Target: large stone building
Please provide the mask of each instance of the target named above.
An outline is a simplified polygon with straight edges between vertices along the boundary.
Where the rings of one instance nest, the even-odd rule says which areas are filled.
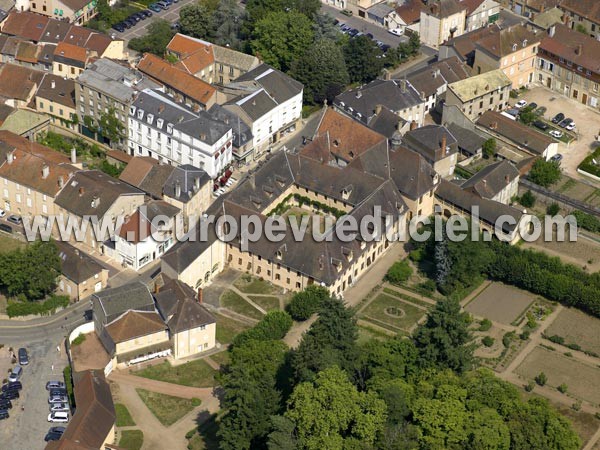
[[[567,97],[598,110],[600,106],[600,67],[598,63],[600,59],[600,42],[593,38],[573,30],[562,24],[558,24],[549,28],[548,33],[541,42],[538,56],[536,80],[541,84]]]
[[[429,46],[437,49],[444,41],[463,34],[466,28],[466,18],[467,6],[462,4],[462,2],[457,0],[433,0],[428,2],[426,7],[421,10],[420,15],[420,26],[419,30],[420,34],[421,42]]]
[[[568,21],[570,28],[584,33],[597,40],[600,40],[600,2],[593,0],[562,0],[559,5],[559,8],[565,12],[568,17]]]

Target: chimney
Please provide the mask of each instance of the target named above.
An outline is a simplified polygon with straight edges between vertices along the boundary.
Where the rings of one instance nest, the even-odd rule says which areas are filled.
[[[63,176],[61,174],[58,179],[58,183],[59,189],[62,189],[64,187],[64,183],[65,181]]]
[[[381,104],[377,104],[379,105],[376,105],[375,110],[376,111],[374,111],[376,115],[379,115],[380,114],[382,109],[382,105]]]
[[[580,43],[575,50],[575,54],[578,55],[578,56],[582,54],[583,45]]]
[[[426,100],[426,95],[424,91],[421,91],[420,96],[422,101]]]
[[[403,79],[401,81],[401,91],[402,93],[406,93],[406,81],[407,80]]]
[[[7,161],[8,164],[12,164],[15,158],[15,155],[14,150],[8,152],[6,157]]]
[[[158,113],[161,114],[164,110],[165,106],[164,108],[164,104],[161,104],[158,109]]]
[[[550,38],[554,37],[556,28],[555,25],[552,25],[548,30],[548,34]]]
[[[388,81],[392,79],[392,75],[390,71],[387,69],[383,69],[383,79],[387,81]]]
[[[433,75],[434,80],[436,78],[441,74],[440,69],[436,69],[435,71],[434,69]]]
[[[51,89],[55,89],[55,80],[52,80],[51,83]]]
[[[362,93],[359,89],[356,93],[356,98],[359,99],[362,97]]]
[[[197,300],[199,304],[202,304],[203,302],[203,290],[202,288],[198,288],[197,293]]]
[[[194,178],[194,191],[196,191],[197,192],[200,188],[200,176],[199,178],[198,176]]]
[[[484,179],[482,180],[484,185],[487,185],[487,181],[488,180]]]
[[[93,208],[97,208],[100,202],[100,198],[96,196],[94,196],[91,202],[91,207]]]
[[[441,147],[442,153],[444,153],[446,152],[447,142],[447,138],[445,134],[442,137],[441,144],[440,149]]]
[[[83,196],[83,195],[85,191],[84,187],[80,187],[79,190],[79,195],[80,197]]]
[[[509,184],[510,183],[510,179],[508,175],[505,175],[505,180],[506,184]]]
[[[416,121],[414,120],[412,121],[411,121],[410,125],[410,129],[411,131],[417,129],[418,127],[418,125]]]
[[[496,130],[498,126],[497,122],[492,122],[490,125],[490,129],[495,130]]]
[[[72,148],[71,151],[71,155],[70,160],[71,158],[71,163],[74,164],[76,163],[77,159],[76,149],[74,148]]]
[[[44,179],[48,178],[50,170],[49,166],[46,164],[44,164],[42,168],[42,178]]]
[[[175,184],[175,197],[178,198],[181,196],[181,185],[179,180],[177,180]]]
[[[154,291],[156,294],[160,292],[160,286],[157,281],[154,286]]]
[[[205,141],[206,139],[206,134],[202,133],[201,133],[199,137],[200,137],[200,140]]]

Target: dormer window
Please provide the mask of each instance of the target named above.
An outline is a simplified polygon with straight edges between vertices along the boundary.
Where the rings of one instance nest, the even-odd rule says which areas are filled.
[[[513,44],[512,49],[512,50],[514,53],[517,49],[517,44]]]
[[[173,125],[169,123],[167,125],[167,133],[171,134],[173,131]]]
[[[135,106],[131,106],[130,109],[130,114],[133,115],[134,115],[136,111],[136,107]]]
[[[282,258],[282,252],[281,250],[277,250],[276,253],[276,258],[277,260],[281,260]]]
[[[157,119],[157,127],[160,129],[162,129],[164,122],[165,121],[161,118]]]
[[[524,39],[522,43],[523,48],[525,48],[527,46],[528,40],[526,39]]]
[[[148,124],[152,124],[153,122],[154,117],[153,114],[148,114],[146,118]]]
[[[142,109],[138,109],[137,112],[137,117],[138,119],[142,119],[144,114],[144,110]]]
[[[348,200],[352,192],[353,188],[353,186],[351,185],[349,185],[343,188],[341,193],[342,195],[342,199],[344,200]]]

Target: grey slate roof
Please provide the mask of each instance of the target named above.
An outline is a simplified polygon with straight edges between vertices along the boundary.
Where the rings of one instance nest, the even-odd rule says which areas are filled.
[[[101,92],[111,96],[124,103],[129,103],[134,99],[136,92],[146,89],[155,89],[160,87],[160,86],[138,71],[109,59],[102,58],[97,60],[86,68],[78,77],[79,82]]]
[[[211,177],[203,170],[187,164],[174,168],[163,186],[163,193],[167,196],[178,200],[184,203],[190,201],[194,194],[194,187],[195,179],[199,177],[200,188],[206,184],[212,181]],[[181,195],[177,198],[175,190],[177,181],[179,182],[181,187]],[[151,176],[153,171],[148,175]]]
[[[97,170],[77,171],[56,197],[55,203],[70,213],[80,217],[86,215],[95,216],[99,219],[103,217],[106,212],[121,195],[143,195],[142,191]]]
[[[470,75],[461,61],[455,56],[433,63],[424,68],[411,73],[407,78],[417,92],[424,93],[426,97],[435,94],[437,90],[444,85],[465,79],[470,77]]]
[[[93,294],[94,300],[98,302],[109,322],[112,321],[111,317],[115,317],[129,310],[151,311],[154,310],[154,299],[145,284],[137,281],[115,288],[107,289],[97,293]]]
[[[226,104],[235,104],[245,112],[252,121],[255,121],[259,119],[277,106],[277,104],[273,98],[263,89],[259,89],[251,94],[240,98],[236,98]]]
[[[368,123],[368,127],[390,139],[398,132],[399,124],[401,128],[408,122],[397,115],[386,107],[382,107],[379,113],[372,116]]]
[[[508,183],[519,177],[519,172],[515,166],[508,161],[504,160],[486,167],[464,182],[461,186],[462,189],[468,189],[483,198],[491,199],[504,189]]]
[[[136,107],[135,113],[130,113],[130,117],[143,121],[145,125],[162,132],[166,134],[168,124],[172,124],[173,128],[178,130],[185,134],[200,140],[211,146],[224,136],[233,126],[216,120],[209,114],[205,111],[194,112],[190,109],[171,100],[169,96],[157,90],[148,89],[139,93],[132,105]],[[151,124],[147,123],[147,118],[150,113],[154,116]],[[162,127],[158,127],[158,119],[163,119]],[[141,119],[138,115],[140,110],[144,110]]]
[[[105,270],[96,260],[67,243],[62,241],[55,241],[59,251],[59,256],[61,259],[61,271],[64,276],[77,284],[79,284],[91,278]]]
[[[484,142],[487,140],[475,132],[468,129],[462,127],[454,123],[450,123],[447,127],[450,132],[456,139],[458,143],[458,148],[465,151],[470,154],[473,155],[480,151]]]
[[[253,136],[250,127],[237,115],[231,111],[222,107],[221,105],[215,104],[208,110],[208,114],[215,120],[230,125],[232,129],[233,145],[238,148],[241,147],[252,140]]]
[[[264,63],[259,66],[237,78],[235,82],[249,81],[253,81],[259,86],[263,88],[266,92],[276,103],[280,104],[290,99],[299,94],[303,91],[303,85],[299,82],[280,71]]]
[[[440,160],[453,153],[456,153],[458,149],[456,139],[449,130],[445,127],[437,125],[427,125],[407,132],[403,137],[403,141],[408,147],[424,156],[428,161],[433,162]],[[446,137],[446,152],[441,152],[440,150],[443,137]]]
[[[367,9],[367,13],[372,16],[383,19],[384,18],[389,14],[395,10],[384,2],[382,2],[374,5]]]
[[[167,324],[171,333],[177,333],[196,328],[216,322],[216,319],[200,304],[196,301],[196,294],[193,289],[186,284],[178,280],[170,280],[163,286],[159,292],[154,295],[158,308],[163,318]]]
[[[404,92],[402,87],[405,80],[376,80],[364,86],[349,90],[337,96],[333,104],[354,118],[366,124],[375,112],[377,105],[382,105],[394,112],[398,112],[417,105],[423,103],[419,94],[411,84],[407,80]],[[359,113],[360,117],[356,115]]]

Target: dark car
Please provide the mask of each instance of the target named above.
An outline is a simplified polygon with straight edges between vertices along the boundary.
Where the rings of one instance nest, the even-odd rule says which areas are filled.
[[[372,33],[366,33],[366,36],[370,38],[370,39],[374,39],[374,37]]]
[[[16,390],[8,390],[0,394],[0,400],[3,399],[11,400],[16,399],[20,397],[19,391],[15,389]]]
[[[13,231],[12,227],[10,225],[2,223],[0,223],[0,230],[5,232],[8,233],[12,233]]]
[[[124,24],[120,22],[121,23],[114,24],[111,28],[119,32],[124,32],[126,28]]]
[[[48,381],[46,384],[46,388],[47,390],[56,389],[61,389],[65,388],[65,383],[61,381]]]
[[[65,427],[56,426],[50,428],[45,437],[45,442],[51,441],[55,441],[60,439],[64,433],[66,429]]]
[[[16,390],[18,391],[22,389],[22,386],[21,382],[17,381],[15,382],[10,382],[2,386],[1,391],[4,392],[12,390]]]
[[[2,399],[1,401],[0,399],[0,410],[12,409],[12,403],[10,400],[6,399]]]
[[[8,410],[0,410],[0,420],[7,419],[9,418],[9,414]]]
[[[563,155],[561,154],[554,154],[556,155],[552,156],[550,160],[553,162],[559,162],[563,159]]]
[[[124,24],[129,28],[130,28],[136,25],[137,21],[135,19],[131,18],[128,18],[124,20],[123,23]]]
[[[566,116],[562,113],[558,113],[557,116],[556,114],[552,120],[552,123],[557,124],[561,122],[565,117]]]
[[[93,310],[89,309],[89,310],[84,311],[83,315],[84,319],[88,322],[92,320],[93,320]]]
[[[533,125],[537,128],[544,131],[548,129],[549,127],[545,122],[538,120],[537,120],[533,122]]]
[[[8,221],[13,223],[17,225],[21,225],[22,224],[22,220],[20,216],[14,215],[9,215],[7,219]]]
[[[132,23],[132,22],[126,19],[121,22],[122,27],[123,26],[127,29],[131,28],[133,24]]]
[[[381,49],[384,53],[388,51],[391,47],[390,45],[384,44],[381,46],[380,47]]]
[[[136,23],[140,21],[141,21],[141,19],[138,14],[139,13],[134,13],[127,18],[130,20],[132,20],[136,22]]]
[[[24,348],[19,348],[18,351],[18,356],[19,364],[22,365],[27,365],[29,364],[29,360],[27,350]]]
[[[534,110],[538,107],[537,103],[533,102],[531,103],[527,106],[528,109],[532,111]]]
[[[67,394],[67,392],[65,388],[54,388],[49,391],[49,395],[52,396],[66,396]]]
[[[567,118],[558,123],[558,127],[565,128],[573,122],[574,121],[570,118]]]
[[[158,13],[162,11],[162,8],[158,5],[155,3],[148,5],[148,8],[153,11]]]
[[[151,10],[147,9],[141,12],[146,16],[144,17],[149,18],[153,16],[153,14]]]

